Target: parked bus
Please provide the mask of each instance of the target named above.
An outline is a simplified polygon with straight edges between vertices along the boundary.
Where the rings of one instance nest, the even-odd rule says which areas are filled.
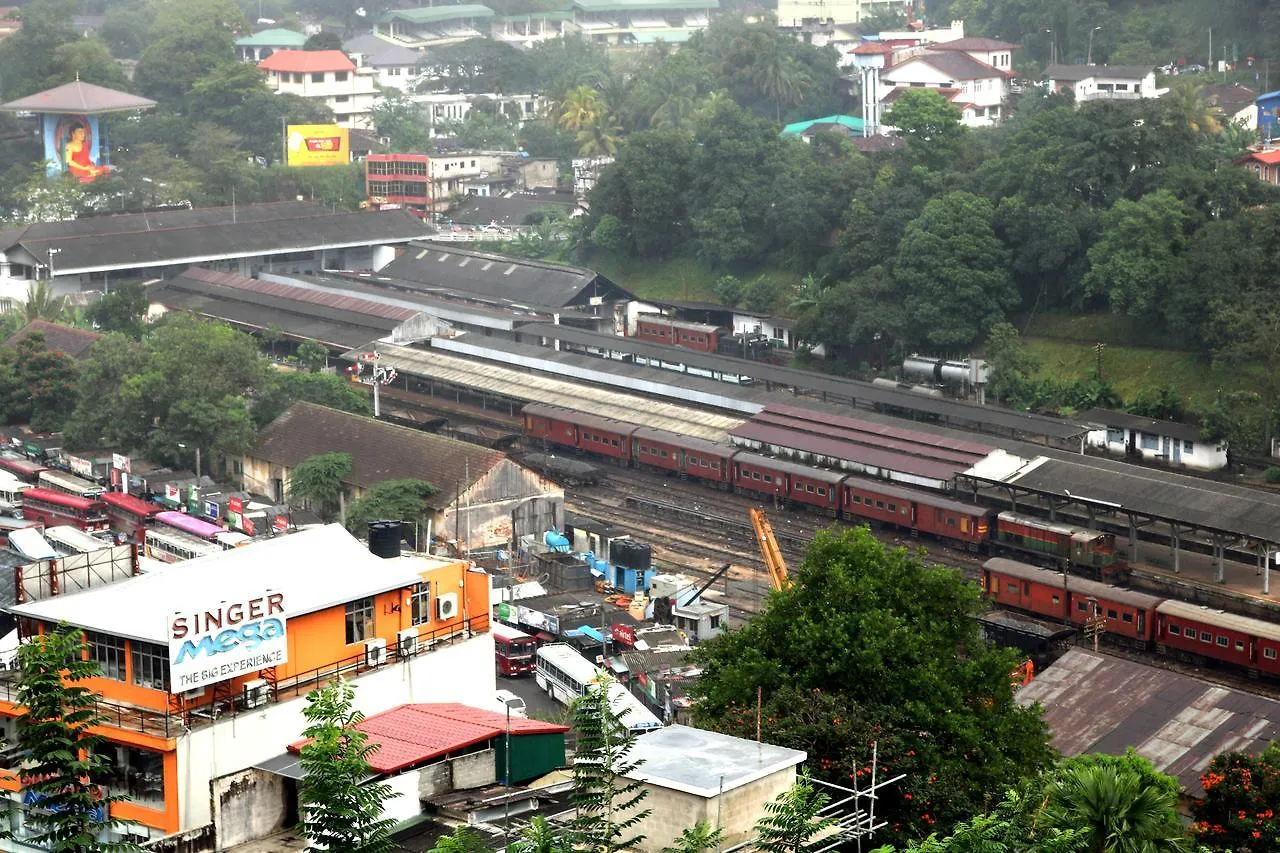
[[[9,472],[24,482],[35,485],[40,474],[48,467],[13,454],[5,453],[0,455],[0,470]]]
[[[253,537],[237,531],[222,530],[213,537],[215,542],[224,550],[229,550],[252,543]]]
[[[0,517],[0,546],[7,546],[9,533],[15,530],[33,529],[40,533],[44,530],[43,525],[39,522],[26,519],[17,519]]]
[[[197,538],[173,529],[160,527],[148,529],[144,536],[144,555],[150,558],[168,563],[175,563],[220,553],[224,550],[217,544]]]
[[[199,519],[185,513],[174,511],[161,511],[155,517],[156,522],[161,525],[187,534],[201,540],[213,542],[218,534],[224,532],[222,527]]]
[[[56,549],[67,555],[72,555],[82,553],[91,553],[110,548],[110,544],[96,537],[68,525],[59,525],[46,528],[44,535],[45,539]]]
[[[87,498],[100,498],[105,491],[102,486],[71,474],[50,469],[39,472],[37,484],[42,488],[62,492],[66,494]]]
[[[591,683],[599,681],[606,683],[610,707],[632,731],[640,732],[661,728],[663,724],[641,701],[610,676],[567,644],[549,644],[537,649],[535,677],[537,685],[557,701],[567,706],[584,694]]]
[[[101,496],[106,506],[106,513],[113,529],[122,532],[135,541],[141,542],[145,528],[152,525],[157,514],[163,510],[159,506],[127,493],[108,491]]]
[[[533,673],[536,668],[534,658],[536,650],[536,642],[530,635],[502,623],[493,622],[490,631],[495,641],[495,658],[498,673],[505,676],[517,676]]]
[[[22,507],[22,493],[26,490],[32,488],[32,486],[15,478],[3,477],[0,481],[0,514],[5,514],[20,518]]]
[[[105,512],[106,506],[101,500],[81,497],[39,487],[33,487],[22,492],[23,518],[40,522],[47,527],[59,525],[70,525],[84,531],[93,532],[110,530]]]

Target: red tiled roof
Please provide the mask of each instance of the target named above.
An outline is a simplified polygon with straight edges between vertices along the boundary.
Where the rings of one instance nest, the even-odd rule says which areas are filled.
[[[974,58],[965,52],[935,52],[931,49],[925,52],[907,59],[897,65],[896,70],[917,62],[927,63],[945,74],[953,80],[970,80],[987,79],[996,77],[1011,78],[1015,75],[1010,71],[997,68]]]
[[[257,67],[267,71],[279,71],[297,73],[307,73],[337,71],[354,71],[356,67],[349,57],[341,50],[306,51],[302,50],[279,50],[260,62]]]
[[[1275,165],[1280,164],[1280,149],[1273,149],[1264,151],[1250,152],[1242,157],[1238,162],[1253,160],[1268,165]]]
[[[431,703],[427,704],[406,704],[372,716],[357,724],[356,728],[367,735],[369,743],[378,747],[369,757],[370,768],[377,774],[389,774],[466,748],[497,737],[506,731],[507,715],[455,703]],[[513,716],[509,721],[512,735],[551,734],[568,732],[570,727]],[[288,750],[298,754],[307,740],[302,740],[289,745]]]
[[[892,54],[893,50],[890,46],[883,43],[871,42],[864,42],[849,52],[855,55],[863,55]]]

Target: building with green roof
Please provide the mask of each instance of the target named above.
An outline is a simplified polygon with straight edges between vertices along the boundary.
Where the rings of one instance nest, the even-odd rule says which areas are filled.
[[[863,127],[863,120],[857,117],[844,115],[832,115],[810,120],[797,122],[786,125],[780,135],[787,136],[803,137],[810,132],[829,131],[836,130],[836,126],[848,129],[856,135],[861,135]]]
[[[377,24],[375,35],[401,45],[413,48],[438,47],[488,35],[490,28],[490,20],[495,18],[495,12],[487,6],[473,3],[423,7],[390,11],[381,16]]]
[[[235,40],[236,56],[243,61],[258,62],[265,59],[277,50],[286,49],[301,49],[307,40],[306,34],[284,28],[271,28]]]
[[[586,38],[609,45],[622,46],[649,44],[659,41],[678,43],[685,41],[695,32],[708,26],[711,18],[720,8],[719,0],[572,0],[574,23]]]

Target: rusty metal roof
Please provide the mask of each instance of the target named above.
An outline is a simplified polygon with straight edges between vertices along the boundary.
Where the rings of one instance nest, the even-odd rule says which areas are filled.
[[[1092,752],[1120,755],[1130,746],[1161,770],[1177,777],[1188,796],[1203,796],[1200,778],[1211,759],[1220,752],[1236,750],[1259,752],[1280,737],[1280,702],[1140,663],[1078,648],[1069,651],[1018,693],[1019,704],[1041,703],[1056,749],[1069,756]]]

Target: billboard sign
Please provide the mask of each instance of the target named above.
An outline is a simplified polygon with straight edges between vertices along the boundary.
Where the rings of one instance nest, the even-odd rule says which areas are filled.
[[[92,462],[83,458],[74,456],[68,456],[67,459],[71,472],[76,475],[90,479],[94,479],[94,474]]]
[[[287,660],[286,613],[283,593],[267,591],[261,595],[228,602],[224,600],[210,610],[174,611],[168,627],[170,683],[174,692],[187,691],[284,664]]]
[[[287,130],[287,165],[291,167],[344,165],[350,162],[349,131],[336,125],[288,125]]]
[[[131,472],[131,461],[129,457],[118,453],[112,453],[112,468],[128,473]]]

